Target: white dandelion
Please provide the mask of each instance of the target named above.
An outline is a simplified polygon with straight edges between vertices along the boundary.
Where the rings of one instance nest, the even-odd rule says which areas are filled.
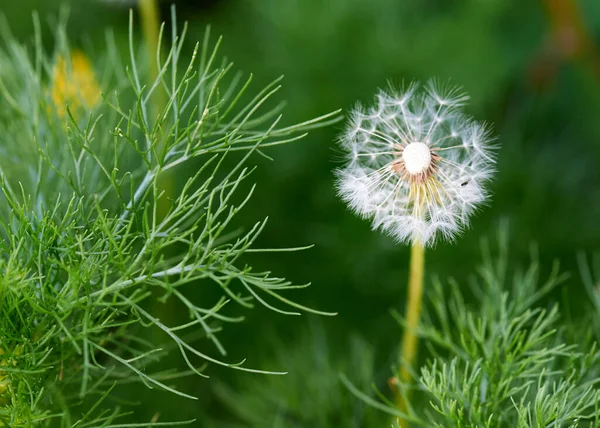
[[[368,110],[358,105],[340,142],[348,154],[348,164],[338,172],[338,193],[361,217],[373,219],[373,228],[383,230],[401,242],[431,246],[439,236],[451,240],[466,227],[474,210],[487,199],[486,184],[493,174],[494,152],[488,127],[461,113],[461,108],[469,98],[456,88],[443,89],[433,81],[422,87],[415,84],[400,92],[380,92],[376,98],[376,104]]]

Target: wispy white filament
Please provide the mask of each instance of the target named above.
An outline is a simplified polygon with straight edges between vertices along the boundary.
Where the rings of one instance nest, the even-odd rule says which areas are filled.
[[[424,86],[413,84],[403,91],[381,91],[376,97],[376,104],[368,110],[359,105],[353,112],[349,123],[341,139],[341,143],[347,154],[347,165],[338,171],[337,191],[354,211],[363,217],[372,219],[374,228],[383,230],[399,241],[432,245],[440,235],[451,240],[466,226],[472,213],[487,197],[485,185],[492,175],[494,159],[489,130],[484,124],[475,121],[460,111],[468,97],[455,88],[444,89],[432,82]]]

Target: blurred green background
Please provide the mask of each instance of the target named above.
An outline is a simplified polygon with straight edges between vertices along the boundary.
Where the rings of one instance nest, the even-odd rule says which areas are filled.
[[[479,262],[481,238],[494,236],[500,224],[509,224],[512,259],[518,264],[528,263],[531,244],[536,243],[542,264],[548,265],[557,257],[574,276],[554,297],[577,309],[585,297],[574,260],[577,251],[595,251],[600,247],[600,2],[594,0],[297,0],[176,0],[178,21],[189,21],[189,53],[210,23],[213,34],[225,36],[222,52],[234,61],[236,68],[255,75],[257,88],[282,74],[286,75],[280,98],[287,101],[284,120],[292,124],[342,107],[347,113],[357,101],[369,103],[377,89],[387,84],[436,77],[462,85],[472,98],[468,113],[493,124],[501,145],[491,203],[477,214],[470,229],[453,244],[442,243],[427,254],[427,274],[466,279]],[[267,247],[316,245],[308,251],[253,257],[253,264],[299,283],[312,282],[312,287],[294,294],[294,300],[323,310],[338,311],[338,317],[286,317],[266,310],[238,311],[249,317],[246,323],[227,326],[222,336],[232,362],[246,357],[248,366],[289,371],[286,377],[264,377],[209,367],[210,380],[192,377],[180,381],[178,387],[201,398],[195,403],[163,392],[146,390],[141,386],[119,391],[121,399],[138,402],[131,420],[147,419],[160,412],[159,421],[197,418],[196,426],[315,427],[385,426],[386,418],[353,397],[339,382],[338,373],[344,373],[366,392],[372,381],[384,391],[402,331],[389,314],[391,309],[404,310],[409,249],[370,229],[370,224],[352,215],[335,195],[333,171],[342,164],[335,142],[343,124],[315,131],[305,140],[268,151],[274,162],[255,157],[257,192],[243,215],[247,225],[269,215],[269,223],[257,245]],[[12,32],[24,42],[32,40],[31,10],[38,10],[44,22],[55,21],[60,4],[70,5],[69,32],[73,45],[101,49],[108,26],[125,42],[128,8],[127,2],[80,0],[61,3],[49,0],[1,1],[0,11],[7,16]],[[173,322],[186,316],[165,308],[162,313]],[[168,21],[170,3],[163,2],[162,17]],[[52,48],[51,34],[46,26],[45,46]],[[176,354],[166,365],[184,365]],[[199,293],[198,285],[187,290],[189,294]],[[218,354],[206,344],[208,353]],[[423,347],[420,358],[428,357]]]

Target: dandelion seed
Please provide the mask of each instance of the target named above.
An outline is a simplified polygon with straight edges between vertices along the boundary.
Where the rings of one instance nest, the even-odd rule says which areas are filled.
[[[493,174],[494,153],[489,130],[484,124],[475,121],[459,111],[469,98],[455,88],[443,89],[433,81],[422,87],[414,83],[401,92],[381,92],[376,96],[376,105],[368,109],[357,106],[341,140],[342,147],[349,153],[347,165],[338,172],[338,193],[362,217],[372,219],[374,228],[383,230],[399,241],[432,245],[440,235],[451,240],[467,225],[474,210],[487,199],[486,184]]]

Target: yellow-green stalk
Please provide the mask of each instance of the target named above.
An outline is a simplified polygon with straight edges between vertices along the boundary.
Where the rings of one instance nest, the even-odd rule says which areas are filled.
[[[157,59],[157,53],[160,48],[159,44],[160,32],[160,12],[158,4],[159,0],[139,0],[138,5],[141,20],[144,39],[149,62],[148,87],[151,87],[159,76],[159,65]],[[169,207],[169,202],[174,192],[174,185],[172,175],[166,173],[159,179],[160,190],[163,194],[158,207],[158,215],[161,219],[168,213]],[[150,110],[151,114],[156,115],[161,111],[165,104],[164,95],[159,89],[152,96],[150,102]]]
[[[143,36],[146,43],[147,52],[150,63],[150,72],[149,77],[153,82],[158,76],[158,70],[157,55],[159,39],[160,25],[160,14],[158,6],[158,0],[139,0],[138,6],[142,24]]]
[[[406,321],[400,356],[398,378],[399,382],[403,385],[409,384],[411,377],[411,370],[417,355],[418,345],[418,338],[416,332],[418,327],[421,311],[423,290],[424,268],[424,246],[419,242],[415,242],[411,247],[407,303],[406,316]],[[400,386],[397,390],[396,402],[400,410],[407,411],[405,400],[406,396],[401,393]],[[400,425],[405,428],[406,423]]]

